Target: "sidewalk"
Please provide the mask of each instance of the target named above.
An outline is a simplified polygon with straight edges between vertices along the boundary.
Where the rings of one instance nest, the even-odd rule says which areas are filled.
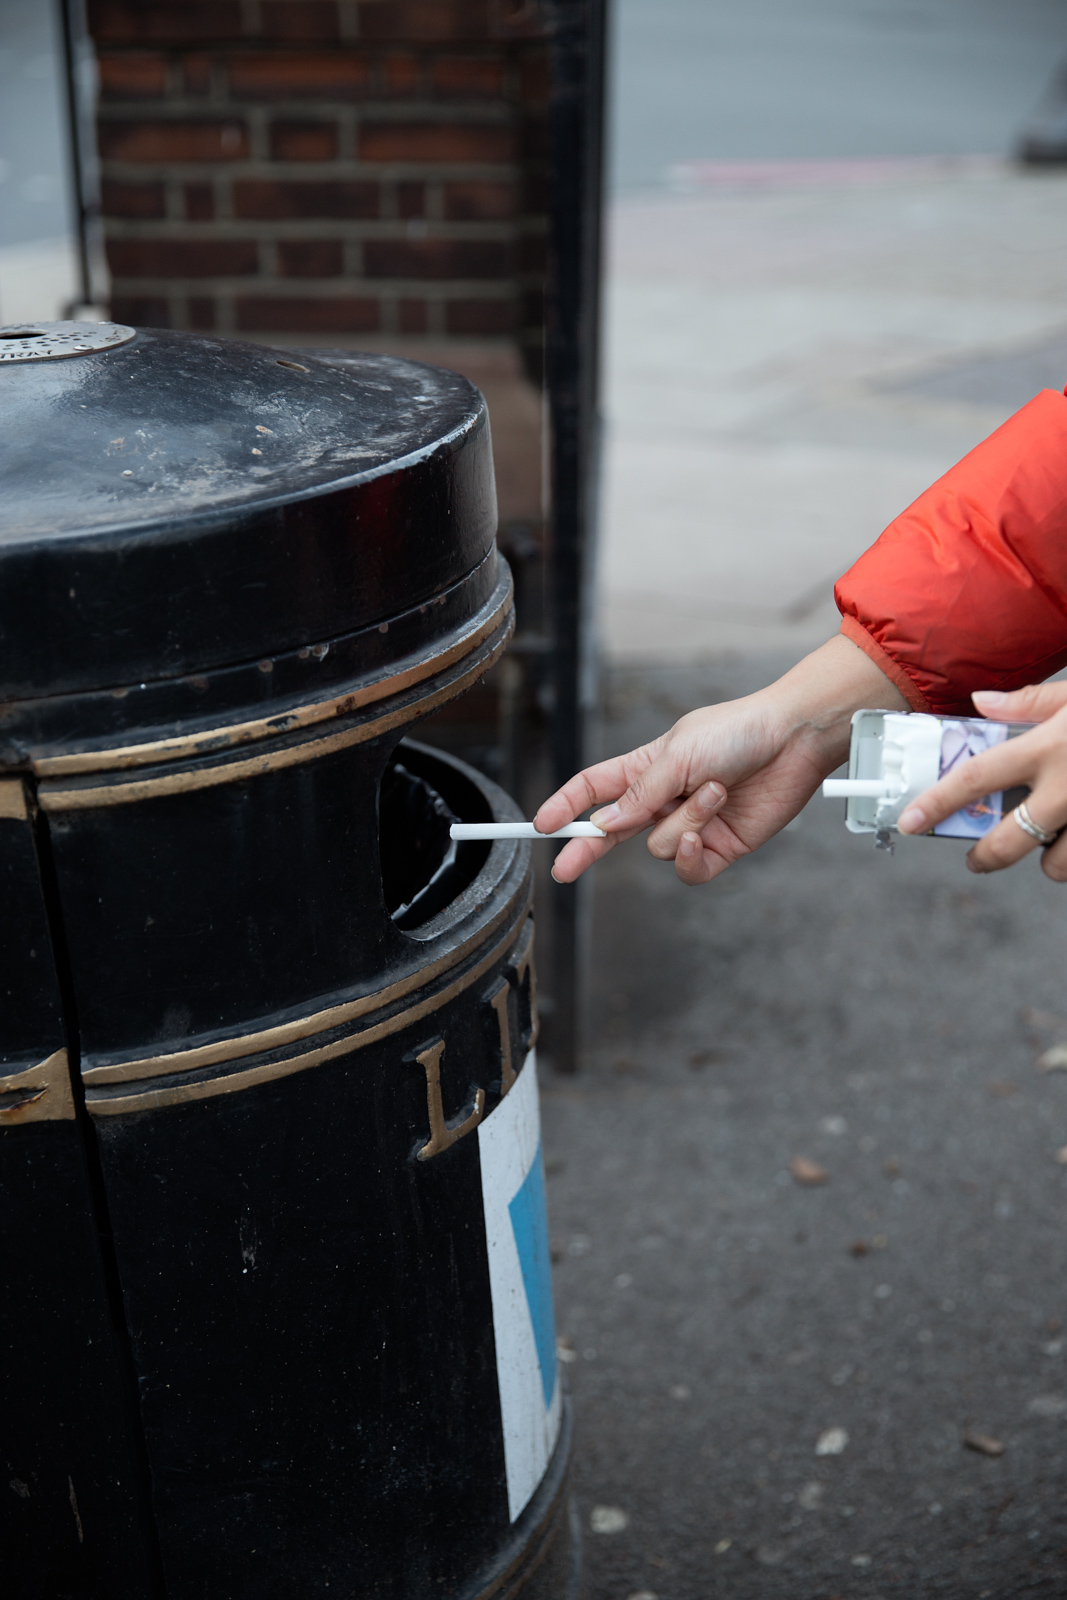
[[[844,829],[840,806],[815,799],[791,829],[705,890],[687,890],[636,841],[596,868],[590,1062],[576,1081],[544,1076],[545,1145],[561,1346],[577,1409],[576,1485],[586,1537],[587,1600],[1062,1600],[1067,1590],[1067,1166],[1067,1073],[1036,1065],[1067,1060],[1067,893],[1043,879],[1035,860],[997,878],[972,879],[954,842],[910,840],[890,859]],[[1067,383],[1067,178],[976,161],[819,184],[794,168],[788,186],[766,189],[705,171],[700,192],[618,204],[612,226],[607,385],[608,442],[601,581],[606,703],[600,752],[618,752],[657,735],[688,708],[755,690],[837,629],[831,583],[901,508],[1042,386]],[[803,1186],[789,1170],[796,1157],[823,1168],[827,1181]]]
[[[704,192],[618,202],[610,229],[606,331],[606,466],[601,561],[601,636],[608,659],[708,659],[725,652],[783,648],[801,654],[836,630],[832,582],[917,494],[1042,386],[1067,384],[1067,176],[1022,173],[990,158],[951,163],[857,163],[822,163],[823,181],[811,182],[810,164],[800,163],[774,187],[746,186],[735,163],[704,167]]]
[[[586,1600],[928,1600],[1063,1600],[1067,1586],[1067,1171],[1055,1154],[1067,1143],[1067,1072],[1037,1070],[1036,1059],[1066,1038],[1067,893],[1042,878],[1036,860],[995,878],[971,878],[955,841],[908,840],[891,859],[844,829],[841,804],[814,799],[793,828],[703,890],[686,890],[635,841],[597,867],[591,1060],[575,1081],[542,1075],[544,1138],[559,1331],[576,1408],[576,1489],[585,1532]],[[651,737],[685,708],[755,689],[789,660],[784,654],[710,666],[614,669],[604,743],[617,750]],[[788,1170],[796,1156],[822,1166],[826,1184],[801,1187]],[[966,1447],[969,1432],[999,1441],[1000,1457]]]

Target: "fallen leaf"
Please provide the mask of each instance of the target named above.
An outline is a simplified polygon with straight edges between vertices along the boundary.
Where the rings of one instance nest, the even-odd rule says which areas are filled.
[[[1004,1454],[1005,1447],[1003,1442],[991,1436],[970,1429],[964,1434],[963,1443],[966,1448],[989,1457],[997,1458]]]
[[[814,1186],[826,1183],[829,1178],[828,1172],[819,1164],[801,1156],[795,1156],[790,1162],[789,1166],[792,1177],[799,1185]]]
[[[1046,1073],[1057,1071],[1067,1071],[1067,1043],[1059,1043],[1046,1050],[1037,1060],[1036,1065],[1039,1070]]]
[[[815,1446],[815,1455],[820,1456],[832,1456],[842,1454],[848,1445],[849,1437],[847,1430],[841,1427],[833,1427],[820,1434]]]
[[[629,1518],[627,1513],[619,1507],[609,1506],[593,1506],[590,1515],[590,1525],[591,1531],[598,1534],[611,1535],[621,1532],[628,1526]]]

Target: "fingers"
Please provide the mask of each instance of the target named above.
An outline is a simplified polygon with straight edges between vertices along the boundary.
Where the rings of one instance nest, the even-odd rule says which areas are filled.
[[[625,793],[640,771],[652,761],[659,741],[655,741],[653,745],[641,747],[625,755],[608,760],[580,771],[542,804],[533,820],[538,831],[548,833],[566,825],[592,806],[618,800]]]
[[[592,839],[580,839],[570,840],[556,857],[550,873],[557,882],[566,883],[574,881],[618,844],[628,841],[641,831],[636,829],[608,836],[604,840]]]
[[[1041,859],[1042,871],[1052,880],[1059,883],[1067,881],[1067,833],[1061,839],[1043,851]]]
[[[1002,870],[1043,846],[1020,826],[1013,815],[1009,815],[969,851],[966,860],[970,871],[984,873]],[[1037,826],[1046,832],[1054,833],[1067,822],[1067,801],[1060,786],[1053,790],[1047,785],[1041,785],[1026,801],[1027,813]],[[1062,865],[1067,878],[1067,851],[1060,853],[1061,840],[1046,848],[1042,863],[1047,874],[1058,881],[1057,874]],[[1057,851],[1054,861],[1049,863],[1044,859]]]
[[[629,786],[614,803],[595,812],[591,818],[597,825],[613,833],[624,830],[640,830],[647,826],[688,791],[689,786],[685,755],[677,746],[660,740],[659,747],[645,747],[653,757],[635,773]]]
[[[1002,721],[1037,722],[1045,720],[1067,704],[1067,682],[1028,686],[1013,692],[977,691],[972,695],[973,702],[985,717]]]
[[[724,869],[727,864],[711,850],[706,850],[698,833],[687,830],[679,840],[675,861],[677,876],[687,886],[697,886],[706,883]]]
[[[669,820],[684,819],[677,847],[654,849],[650,837],[649,848],[659,859],[675,859],[681,881],[693,885],[707,882],[727,865],[728,861],[712,850],[705,850],[699,833],[715,816],[728,796],[720,784],[708,783],[683,803],[671,803],[662,809],[669,813]],[[616,845],[634,838],[643,829],[631,827],[611,834],[603,840],[571,840],[553,863],[552,874],[558,882],[572,882]],[[682,842],[688,839],[697,843],[682,851]]]
[[[1038,842],[1026,833],[1010,813],[967,853],[966,862],[968,869],[976,873],[987,873],[1002,870],[1015,864],[1040,846]]]
[[[966,805],[998,791],[1029,782],[1035,766],[1034,732],[1005,742],[962,762],[936,784],[920,795],[900,816],[897,826],[904,835],[925,832]]]
[[[727,792],[724,786],[712,780],[704,784],[692,795],[655,826],[648,840],[648,850],[656,857],[663,860],[676,859],[684,836],[689,832],[699,835],[710,820],[720,809],[726,800]]]

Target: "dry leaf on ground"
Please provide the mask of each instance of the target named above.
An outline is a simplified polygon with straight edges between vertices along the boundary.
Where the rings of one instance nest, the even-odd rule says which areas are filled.
[[[964,1434],[963,1443],[966,1448],[989,1457],[999,1457],[1004,1454],[1005,1447],[1003,1442],[991,1436],[976,1431],[970,1430]]]
[[[825,1184],[829,1178],[827,1170],[817,1163],[802,1156],[796,1156],[790,1160],[789,1168],[792,1176],[798,1184],[811,1186]]]

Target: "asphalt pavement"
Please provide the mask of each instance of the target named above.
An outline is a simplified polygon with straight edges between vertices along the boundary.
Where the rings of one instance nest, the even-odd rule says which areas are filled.
[[[954,841],[903,841],[891,859],[845,831],[841,804],[814,799],[792,828],[708,887],[687,890],[638,843],[617,850],[596,869],[593,1002],[588,1065],[576,1080],[542,1073],[546,1155],[560,1346],[577,1413],[576,1489],[585,1533],[586,1600],[906,1600],[1000,1600],[1067,1595],[1067,1169],[1057,1157],[1067,1141],[1066,1000],[1067,891],[1044,881],[1034,860],[1000,877],[972,878]],[[654,735],[692,705],[733,697],[775,677],[788,655],[698,666],[616,667],[608,679],[603,748],[623,749]]]

